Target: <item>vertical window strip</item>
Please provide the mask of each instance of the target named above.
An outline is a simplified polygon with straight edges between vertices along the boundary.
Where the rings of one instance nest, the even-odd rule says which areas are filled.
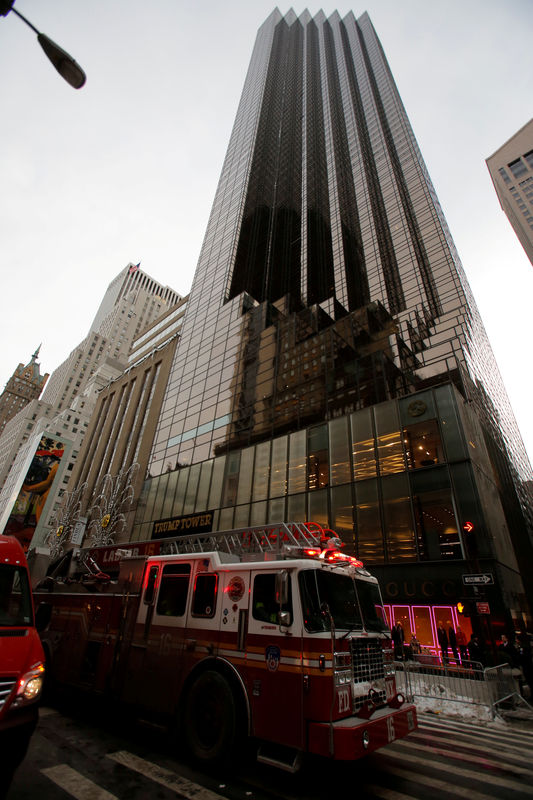
[[[142,441],[142,440],[154,394],[161,365],[160,361],[155,367],[151,385],[150,392],[146,405],[142,421],[138,435],[135,451],[132,459],[132,463],[136,462]]]
[[[93,464],[95,454],[101,439],[101,433],[106,423],[115,395],[113,391],[108,397],[103,400],[99,411],[98,420],[91,440],[91,444],[84,461],[83,468],[80,474],[80,484],[88,479],[91,466]]]
[[[432,317],[437,317],[443,312],[431,268],[416,216],[398,155],[377,82],[370,59],[364,36],[358,23],[355,23],[362,53],[366,68],[373,97],[387,150],[394,175],[414,251]],[[385,64],[387,59],[383,56]]]
[[[112,449],[112,444],[115,440],[112,434],[113,432],[113,427],[110,432],[110,435],[107,441],[105,450],[100,463],[100,467],[95,482],[95,488],[97,487],[101,479],[107,468],[108,463],[108,457]],[[126,395],[127,386],[123,385],[121,392],[115,419],[121,417],[124,399]]]
[[[127,460],[133,439],[134,433],[137,427],[138,422],[142,407],[144,403],[145,394],[151,369],[147,369],[144,374],[140,394],[137,403],[136,411],[129,433],[120,468],[121,470],[128,466]]]

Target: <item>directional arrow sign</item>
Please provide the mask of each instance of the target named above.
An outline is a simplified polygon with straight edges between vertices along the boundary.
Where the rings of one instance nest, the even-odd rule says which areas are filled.
[[[494,579],[492,573],[485,573],[483,574],[462,574],[462,580],[464,585],[494,585]]]

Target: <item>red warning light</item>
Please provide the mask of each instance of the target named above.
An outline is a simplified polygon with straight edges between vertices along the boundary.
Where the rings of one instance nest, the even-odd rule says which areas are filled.
[[[474,525],[469,521],[467,521],[463,526],[463,530],[468,533],[472,532],[474,529]]]

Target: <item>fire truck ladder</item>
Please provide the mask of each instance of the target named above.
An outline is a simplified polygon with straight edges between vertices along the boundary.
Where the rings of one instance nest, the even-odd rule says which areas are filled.
[[[204,552],[219,551],[244,557],[261,553],[270,553],[281,558],[286,547],[322,547],[325,539],[336,536],[333,531],[323,529],[316,523],[287,522],[218,532],[197,534],[188,534],[178,538],[166,541],[162,547],[162,554],[184,554]]]

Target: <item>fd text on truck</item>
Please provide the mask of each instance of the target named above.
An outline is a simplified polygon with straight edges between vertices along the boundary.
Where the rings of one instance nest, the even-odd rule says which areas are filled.
[[[34,624],[34,610],[27,564],[22,547],[15,537],[0,535],[0,755],[0,797],[7,787],[16,768],[25,756],[30,739],[38,720],[38,702],[42,690],[44,670],[44,655],[40,639]]]
[[[71,559],[69,574],[46,583],[35,595],[43,608],[48,608],[49,623],[41,635],[54,682],[108,694],[180,732],[192,757],[202,763],[227,762],[248,736],[258,743],[258,759],[294,771],[305,753],[350,761],[406,735],[416,727],[416,710],[397,690],[390,639],[377,580],[358,561],[342,553],[332,531],[325,533],[311,523],[283,523],[261,527],[83,550]]]

